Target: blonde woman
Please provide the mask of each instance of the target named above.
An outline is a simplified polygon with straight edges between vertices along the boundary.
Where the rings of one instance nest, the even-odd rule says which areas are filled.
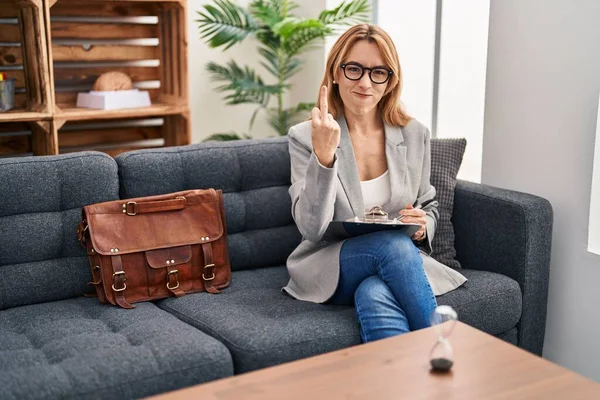
[[[337,41],[329,54],[317,104],[310,120],[292,127],[289,132],[292,184],[289,191],[292,201],[292,213],[303,240],[286,261],[291,280],[283,291],[300,300],[321,303],[355,305],[363,342],[396,335],[428,326],[430,314],[437,305],[435,296],[453,290],[467,280],[459,273],[441,264],[429,256],[438,216],[435,189],[430,183],[430,134],[427,128],[407,115],[399,102],[402,78],[398,55],[392,40],[381,28],[371,25],[357,25],[345,32]],[[380,206],[391,215],[404,215],[403,221],[422,225],[412,237],[392,231],[384,231],[333,242],[323,241],[323,235],[330,221],[362,217],[372,206]],[[415,206],[427,203],[421,210]]]

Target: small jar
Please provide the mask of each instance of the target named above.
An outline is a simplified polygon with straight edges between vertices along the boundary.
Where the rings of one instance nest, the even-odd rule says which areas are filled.
[[[14,107],[15,85],[17,79],[11,78],[0,81],[0,112],[9,111]]]

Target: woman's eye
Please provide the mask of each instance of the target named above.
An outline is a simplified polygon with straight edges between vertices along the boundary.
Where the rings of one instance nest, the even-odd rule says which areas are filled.
[[[376,69],[372,72],[376,75],[379,76],[385,76],[387,75],[387,71],[382,69]]]
[[[349,70],[349,72],[356,73],[360,73],[361,69],[361,68],[354,66],[352,66],[348,68]]]

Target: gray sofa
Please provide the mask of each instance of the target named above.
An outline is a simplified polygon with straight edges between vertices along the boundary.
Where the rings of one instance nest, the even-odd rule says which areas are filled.
[[[114,159],[96,151],[57,156],[0,159],[0,399],[138,398],[359,344],[359,331],[352,308],[299,302],[279,292],[288,279],[284,260],[301,239],[291,217],[288,190],[290,182],[287,138],[204,144],[125,153]],[[203,293],[139,304],[133,311],[100,304],[97,299],[84,297],[91,279],[84,249],[78,244],[75,233],[81,207],[89,203],[209,187],[223,189],[233,276],[231,286],[218,295]],[[455,308],[462,321],[537,354],[541,354],[544,336],[552,221],[552,209],[547,201],[535,196],[459,181],[456,191],[453,217],[457,252],[469,281],[462,287],[437,299]]]

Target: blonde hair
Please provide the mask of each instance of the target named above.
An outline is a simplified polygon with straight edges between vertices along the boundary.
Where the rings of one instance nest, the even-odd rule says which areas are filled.
[[[378,105],[384,122],[393,126],[405,126],[412,119],[404,111],[399,99],[402,87],[402,79],[400,63],[396,48],[388,34],[378,26],[365,24],[360,24],[350,28],[339,37],[332,48],[328,56],[324,77],[320,87],[324,85],[328,87],[328,100],[329,112],[336,118],[343,113],[343,102],[337,86],[333,84],[336,73],[340,73],[340,66],[344,61],[354,44],[362,40],[366,40],[377,45],[385,63],[393,72],[385,92]],[[318,98],[316,107],[320,106]]]

